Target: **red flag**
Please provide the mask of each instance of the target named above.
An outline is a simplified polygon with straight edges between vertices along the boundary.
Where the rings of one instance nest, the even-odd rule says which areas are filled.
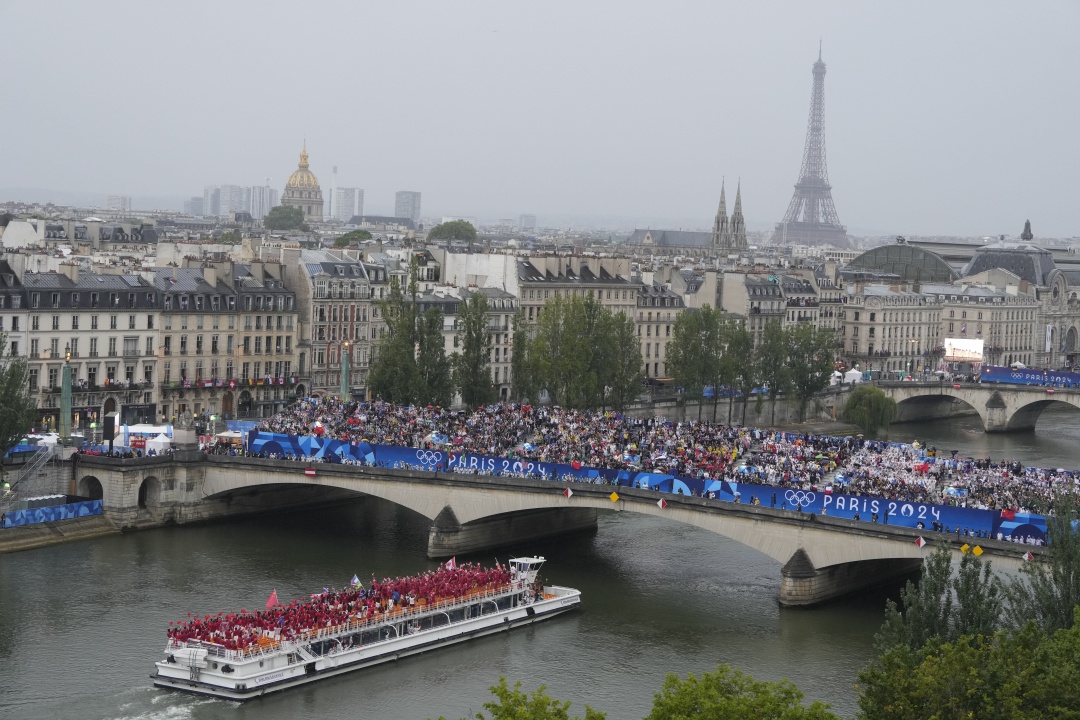
[[[662,498],[656,503],[662,510],[666,508],[668,504],[666,500]]]
[[[456,555],[444,564],[447,570],[452,570],[456,568]]]
[[[924,538],[920,537],[919,537],[915,540],[915,544],[920,548],[924,547],[927,543]]]
[[[1015,520],[1015,510],[1008,508],[1003,508],[1001,512],[1001,518],[1007,520]]]
[[[1022,557],[1026,561],[1033,561],[1035,556],[1031,553],[1029,552],[1025,552]]]
[[[579,461],[572,461],[571,465],[572,469],[576,470],[580,470],[582,466],[581,462]]]
[[[307,477],[314,477],[316,476],[316,472],[315,468],[309,467],[310,468],[306,468],[304,472]]]
[[[269,598],[265,604],[266,608],[271,608],[279,605],[276,589],[272,591],[272,592]]]
[[[564,489],[563,493],[566,498],[568,498],[572,497],[573,493],[572,489],[568,487]]]

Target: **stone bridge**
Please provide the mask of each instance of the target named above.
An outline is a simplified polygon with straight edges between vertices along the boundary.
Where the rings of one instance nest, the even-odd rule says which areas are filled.
[[[929,549],[916,546],[917,530],[702,498],[620,487],[612,500],[613,486],[533,479],[464,475],[316,463],[313,476],[304,463],[189,454],[185,457],[132,459],[84,458],[75,465],[74,481],[78,495],[102,497],[107,518],[124,529],[222,518],[318,501],[329,502],[352,496],[371,496],[408,508],[431,521],[427,551],[429,557],[446,557],[595,528],[597,512],[634,512],[692,525],[737,541],[782,564],[779,600],[783,605],[811,605],[916,572]],[[1000,567],[1017,567],[1021,553],[1015,545],[986,539],[980,543]]]
[[[1042,412],[1051,406],[1062,405],[1080,409],[1080,390],[1037,386],[971,383],[934,382],[930,383],[908,382],[878,382],[878,386],[897,402],[897,414],[894,422],[911,422],[978,413],[986,432],[1009,432],[1033,430]]]

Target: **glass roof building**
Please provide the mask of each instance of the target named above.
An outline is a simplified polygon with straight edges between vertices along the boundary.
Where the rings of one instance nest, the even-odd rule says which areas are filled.
[[[894,275],[906,282],[923,282],[950,283],[960,277],[943,258],[932,252],[904,243],[899,243],[874,248],[853,259],[844,270],[859,270]]]

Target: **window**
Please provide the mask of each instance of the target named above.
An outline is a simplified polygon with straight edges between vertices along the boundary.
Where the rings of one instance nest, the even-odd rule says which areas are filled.
[[[109,346],[108,353],[110,357],[115,357],[117,354],[117,339],[114,337],[109,337]]]
[[[129,322],[128,329],[136,329],[136,316],[134,315],[129,315]]]
[[[117,329],[117,316],[115,315],[111,315],[110,318],[110,329],[114,330]]]
[[[52,315],[52,330],[59,330],[59,315]]]
[[[79,330],[79,315],[73,314],[71,318],[71,330]]]
[[[138,356],[138,338],[124,338],[124,353],[125,357]]]
[[[90,337],[90,342],[89,353],[90,357],[98,357],[98,338],[94,337]]]
[[[147,329],[154,329],[154,317],[152,314],[148,314],[150,315],[147,315]]]

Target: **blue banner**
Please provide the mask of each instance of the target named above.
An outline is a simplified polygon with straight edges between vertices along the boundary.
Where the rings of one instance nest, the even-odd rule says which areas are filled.
[[[704,478],[690,478],[652,472],[596,468],[574,463],[552,463],[455,452],[452,447],[415,448],[357,443],[311,436],[302,437],[253,431],[249,435],[249,448],[252,452],[315,458],[325,462],[359,464],[377,467],[470,473],[498,476],[525,476],[579,482],[601,483],[690,496],[709,497],[720,500],[918,529],[935,530],[968,536],[1008,539],[1029,538],[1046,541],[1046,518],[1039,515],[967,508],[938,504],[908,502],[883,498]]]
[[[102,500],[95,500],[23,510],[7,512],[4,518],[3,527],[7,528],[102,514],[103,510]]]

